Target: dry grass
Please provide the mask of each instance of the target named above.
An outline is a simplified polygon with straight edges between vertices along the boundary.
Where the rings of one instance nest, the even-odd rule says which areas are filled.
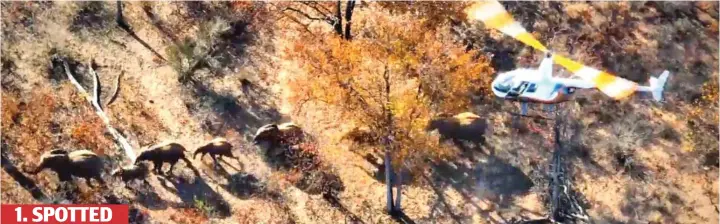
[[[87,121],[81,123],[72,128],[71,135],[74,145],[79,145],[81,148],[98,149],[94,151],[100,155],[105,155],[105,150],[106,150],[112,147],[112,143],[110,139],[109,139],[102,135],[105,131],[105,127],[98,117],[97,119],[91,119]]]
[[[39,91],[31,95],[27,101],[19,101],[15,96],[8,94],[3,94],[3,106],[4,118],[3,129],[4,140],[10,145],[14,146],[11,152],[18,153],[22,153],[21,158],[24,161],[35,161],[37,157],[45,151],[53,147],[52,140],[53,134],[50,129],[53,116],[53,112],[56,106],[56,101],[54,95],[48,92],[43,92]]]
[[[153,101],[140,92],[139,87],[137,83],[137,79],[124,80],[122,90],[114,103],[109,106],[106,112],[112,121],[113,125],[128,137],[133,137],[137,142],[137,147],[150,145],[156,143],[158,140],[159,133],[168,131],[166,127],[162,124],[157,115],[147,104],[152,104]]]
[[[208,220],[207,216],[199,209],[197,208],[179,208],[176,213],[170,216],[170,220],[171,220],[178,223],[187,224],[206,223]]]
[[[258,201],[251,207],[236,210],[233,214],[235,219],[234,221],[241,224],[264,223],[270,224],[274,224],[293,223],[292,216],[287,210],[287,207],[276,203],[266,201]]]

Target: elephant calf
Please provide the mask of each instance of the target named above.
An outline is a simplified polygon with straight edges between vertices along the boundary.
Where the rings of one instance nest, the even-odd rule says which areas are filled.
[[[462,144],[461,140],[469,141],[476,144],[478,147],[485,144],[485,140],[484,135],[488,126],[486,121],[477,115],[469,112],[464,112],[451,117],[446,116],[442,116],[429,122],[429,124],[426,129],[427,131],[438,130],[441,142],[451,140],[461,148]]]
[[[178,143],[172,142],[165,142],[158,144],[154,145],[141,152],[136,159],[135,164],[137,165],[143,161],[151,161],[154,165],[153,170],[157,173],[162,173],[162,165],[166,162],[171,164],[170,168],[168,171],[168,173],[172,174],[173,167],[178,161],[182,159],[187,165],[191,165],[191,163],[186,157],[184,153],[188,151],[182,146]]]
[[[146,177],[148,176],[149,172],[148,165],[145,163],[140,163],[136,164],[131,164],[117,169],[111,172],[111,176],[121,178],[122,181],[126,183],[133,180],[142,180],[147,183]]]
[[[69,152],[65,150],[53,150],[43,154],[40,159],[40,164],[34,169],[29,171],[25,170],[26,173],[35,175],[45,169],[49,169],[58,174],[60,181],[67,182],[72,181],[72,177],[77,177],[84,178],[89,186],[92,186],[90,179],[94,179],[102,185],[106,185],[102,177],[103,163],[101,158],[93,152],[86,150],[80,150]]]
[[[220,160],[224,156],[229,157],[234,159],[238,159],[238,157],[233,156],[232,151],[232,145],[224,138],[216,138],[202,146],[196,149],[193,154],[193,158],[194,160],[199,153],[201,156],[201,161],[207,153],[209,154],[217,166],[217,160],[216,156],[219,156]]]

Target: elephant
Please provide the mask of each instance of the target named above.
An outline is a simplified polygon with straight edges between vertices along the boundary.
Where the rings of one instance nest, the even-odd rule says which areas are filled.
[[[426,131],[430,131],[437,130],[440,135],[440,142],[445,142],[448,140],[452,140],[458,147],[463,148],[462,140],[468,141],[473,143],[478,147],[486,144],[484,135],[488,126],[486,120],[475,114],[468,112],[464,112],[451,117],[447,115],[442,115],[438,118],[431,120],[426,128]]]
[[[84,178],[89,186],[92,186],[91,179],[95,179],[100,185],[105,185],[105,181],[102,179],[103,165],[102,159],[96,154],[88,150],[78,150],[70,152],[63,150],[53,150],[43,154],[40,160],[40,164],[33,170],[25,170],[26,173],[35,175],[45,169],[49,169],[58,174],[60,181],[67,182],[72,181],[73,177],[79,177]]]
[[[194,160],[199,153],[201,156],[201,161],[207,153],[210,155],[216,165],[217,165],[217,158],[215,157],[219,155],[220,160],[224,156],[229,157],[235,159],[240,159],[237,157],[233,156],[232,151],[232,145],[224,138],[216,138],[198,148],[194,151],[193,156]]]
[[[354,143],[356,143],[362,145],[370,145],[379,142],[378,137],[374,135],[373,134],[373,133],[369,128],[365,127],[356,127],[347,132],[342,136],[341,140],[348,140]]]
[[[173,167],[178,161],[182,159],[186,164],[191,165],[190,160],[186,158],[184,152],[188,152],[181,144],[174,142],[164,142],[149,147],[144,150],[140,153],[136,159],[135,164],[137,165],[143,161],[151,161],[154,165],[153,170],[157,173],[162,173],[162,165],[166,162],[171,164],[170,168],[167,173],[172,174]]]
[[[305,138],[303,130],[298,126],[291,122],[279,124],[271,124],[265,125],[258,129],[253,140],[254,144],[258,144],[262,141],[266,141],[270,142],[272,146],[283,145],[292,145],[300,143]]]
[[[126,183],[133,180],[142,180],[147,183],[146,177],[148,176],[149,172],[149,166],[145,163],[140,163],[136,164],[132,164],[118,168],[111,172],[111,176],[121,178],[122,181]]]

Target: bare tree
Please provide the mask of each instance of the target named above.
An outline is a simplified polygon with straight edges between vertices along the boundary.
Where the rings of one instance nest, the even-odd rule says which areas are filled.
[[[89,71],[94,81],[93,96],[90,95],[75,78],[71,71],[67,62],[63,59],[63,65],[66,73],[70,81],[73,83],[80,93],[91,105],[95,110],[96,113],[101,119],[110,133],[114,138],[123,150],[125,154],[132,162],[136,157],[135,153],[132,147],[124,136],[112,126],[109,119],[101,106],[100,101],[100,85],[97,73],[94,70],[92,66],[92,59],[88,64]],[[118,83],[119,86],[119,80]]]
[[[283,9],[283,12],[294,12],[291,14],[296,14],[312,22],[319,21],[324,22],[332,26],[336,34],[344,39],[348,40],[352,39],[351,33],[352,19],[353,12],[355,8],[356,2],[355,0],[348,0],[345,4],[344,15],[342,8],[342,1],[338,0],[333,6],[334,10],[330,10],[325,2],[299,2],[304,7],[302,8],[288,6]],[[290,14],[286,14],[290,19],[306,27],[308,24],[303,23],[298,19]],[[345,26],[343,26],[343,19],[345,22]],[[303,8],[308,10],[302,10]]]

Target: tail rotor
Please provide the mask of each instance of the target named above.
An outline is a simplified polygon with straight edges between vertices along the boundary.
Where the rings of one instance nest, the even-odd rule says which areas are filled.
[[[669,77],[669,71],[665,70],[659,77],[651,77],[649,81],[652,96],[655,100],[659,102],[663,101],[663,94],[664,90],[667,80]]]

